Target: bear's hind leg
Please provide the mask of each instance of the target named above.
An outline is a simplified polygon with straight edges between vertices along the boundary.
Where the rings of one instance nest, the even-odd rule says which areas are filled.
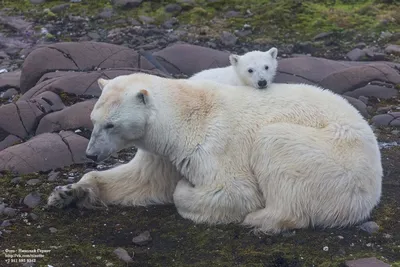
[[[106,205],[143,206],[154,204],[172,203],[174,197],[172,197],[176,184],[180,177],[174,166],[167,160],[156,155],[140,150],[129,163],[104,171],[94,171],[86,174],[76,183],[64,186],[57,186],[50,195],[48,199],[48,205],[51,206],[62,208],[74,203],[79,207],[91,208],[99,204]]]

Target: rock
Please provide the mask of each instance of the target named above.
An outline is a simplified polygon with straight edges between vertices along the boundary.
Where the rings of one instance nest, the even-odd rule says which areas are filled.
[[[33,192],[29,194],[24,198],[23,203],[30,208],[34,208],[39,205],[41,201],[41,197],[39,193],[35,192]]]
[[[361,225],[360,224],[360,229],[371,234],[375,233],[379,231],[379,226],[376,222],[372,221],[367,221],[369,222],[366,222]]]
[[[135,244],[141,246],[148,244],[152,239],[149,231],[144,231],[144,232],[133,238],[132,241]]]
[[[309,54],[311,54],[315,52],[315,48],[312,42],[300,42],[293,45],[292,53]]]
[[[104,19],[111,18],[113,16],[114,12],[112,8],[104,8],[103,11],[98,14],[99,17]]]
[[[381,61],[385,60],[385,54],[383,53],[381,53],[370,50],[367,49],[366,51],[366,55],[369,60],[377,61]]]
[[[2,215],[4,211],[5,207],[6,209],[6,204],[5,203],[1,203],[0,206],[0,215]]]
[[[178,20],[176,18],[172,18],[167,20],[163,23],[163,27],[167,29],[171,29],[176,25],[178,24]]]
[[[117,7],[127,8],[134,8],[139,6],[143,1],[144,0],[113,0],[113,4]]]
[[[235,45],[238,39],[238,38],[231,33],[226,31],[223,31],[220,37],[222,43],[227,46],[231,46]]]
[[[3,214],[9,217],[13,217],[17,214],[17,210],[12,208],[6,207],[5,209],[4,207]]]
[[[356,48],[363,49],[367,46],[366,43],[362,42],[358,43],[353,47]]]
[[[166,11],[164,12],[175,14],[173,15],[177,15],[182,11],[182,7],[179,5],[175,3],[171,3],[171,4],[166,5],[164,9]]]
[[[96,32],[89,32],[88,35],[89,38],[90,36],[90,39],[95,40],[95,41],[100,39],[100,35]]]
[[[343,97],[347,99],[349,103],[355,107],[364,117],[364,118],[368,118],[368,116],[367,105],[360,100],[346,95],[343,95]]]
[[[50,227],[49,230],[51,233],[56,233],[58,230],[56,228],[52,227]]]
[[[51,9],[50,7],[51,12],[58,13],[59,13],[69,8],[70,6],[70,4],[64,3],[66,4],[62,4],[54,6]]]
[[[32,186],[37,184],[40,183],[40,179],[31,179],[27,181],[26,184],[31,185],[32,185]]]
[[[31,220],[36,221],[39,219],[39,216],[34,213],[30,213],[29,216]]]
[[[355,260],[347,261],[346,262],[346,266],[349,267],[390,267],[390,265],[383,262],[379,260],[374,257],[370,257],[372,258],[364,258]]]
[[[346,57],[352,61],[359,61],[365,58],[366,57],[366,53],[365,51],[358,48],[356,48],[346,54]]]
[[[48,175],[48,181],[52,182],[58,180],[59,176],[59,172],[51,171]]]
[[[390,54],[400,55],[400,45],[395,45],[392,44],[388,45],[385,49],[385,53]]]
[[[147,16],[141,15],[138,17],[140,21],[144,24],[151,24],[155,22],[155,19]]]
[[[237,11],[232,10],[230,11],[229,11],[225,13],[225,17],[228,18],[240,17],[241,15],[241,13]]]
[[[46,0],[31,0],[29,1],[33,4],[40,4],[46,2]]]
[[[357,98],[361,96],[372,97],[374,97],[382,99],[389,99],[398,95],[398,90],[394,88],[387,87],[378,85],[369,84],[365,86],[364,86],[353,91],[347,92],[344,94],[350,96]]]
[[[1,73],[0,76],[0,91],[2,91],[11,88],[20,88],[20,83],[21,71],[16,71],[14,72]]]
[[[133,260],[126,250],[122,248],[118,247],[120,248],[118,248],[114,250],[114,254],[116,254],[119,259],[127,263],[129,263],[133,262]]]
[[[22,178],[20,177],[16,177],[12,179],[11,182],[11,183],[15,184],[19,184],[20,183]]]
[[[12,225],[10,221],[11,220],[4,220],[0,226],[1,228],[5,228]]]
[[[333,32],[324,32],[317,34],[314,38],[313,36],[313,40],[316,41],[329,37],[333,35]]]
[[[400,125],[400,112],[393,112],[385,114],[380,114],[376,115],[371,119],[372,123],[372,125],[377,126],[390,126],[399,127]]]
[[[0,98],[5,99],[9,99],[13,97],[18,94],[18,92],[15,88],[11,88],[6,91],[0,94]]]

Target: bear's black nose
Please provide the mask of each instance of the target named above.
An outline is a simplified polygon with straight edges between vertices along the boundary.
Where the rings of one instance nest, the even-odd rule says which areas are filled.
[[[267,81],[265,80],[260,80],[258,81],[258,85],[261,89],[262,88],[266,87],[267,83]]]
[[[89,159],[94,160],[92,161],[96,162],[98,157],[97,155],[92,155],[86,154],[86,157]]]

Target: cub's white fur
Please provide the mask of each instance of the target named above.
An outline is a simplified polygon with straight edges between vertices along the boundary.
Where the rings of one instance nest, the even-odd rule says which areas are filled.
[[[340,227],[357,223],[367,218],[380,199],[382,170],[380,153],[374,133],[358,111],[343,98],[327,90],[304,84],[272,84],[267,91],[251,90],[247,87],[223,85],[209,81],[174,80],[143,74],[134,74],[109,80],[99,79],[103,91],[91,114],[94,128],[87,150],[88,157],[104,160],[118,150],[135,145],[140,149],[129,163],[104,171],[95,171],[85,174],[79,182],[66,186],[57,187],[47,200],[50,206],[63,207],[75,201],[80,207],[90,207],[96,204],[143,205],[174,203],[180,215],[197,223],[240,223],[266,233],[277,233],[287,229],[303,228],[311,226]]]
[[[221,83],[226,84],[240,86],[249,86],[258,89],[264,89],[272,83],[277,71],[277,56],[278,52],[277,48],[274,47],[265,52],[255,51],[249,52],[241,56],[233,54],[229,55],[230,66],[219,68],[207,69],[195,74],[188,79],[195,80],[210,80]]]

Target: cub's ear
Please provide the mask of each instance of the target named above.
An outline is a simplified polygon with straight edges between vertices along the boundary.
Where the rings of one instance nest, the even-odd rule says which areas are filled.
[[[105,88],[104,87],[108,84],[109,80],[103,79],[104,78],[99,78],[97,81],[101,91]]]
[[[276,59],[277,58],[278,50],[278,49],[274,47],[272,48],[266,52],[270,54],[272,58]]]
[[[235,54],[230,54],[229,59],[230,62],[232,66],[236,66],[238,63],[240,56]]]
[[[138,99],[140,103],[142,103],[146,105],[148,102],[149,98],[149,94],[147,90],[143,89],[141,90],[136,94],[136,98]]]

